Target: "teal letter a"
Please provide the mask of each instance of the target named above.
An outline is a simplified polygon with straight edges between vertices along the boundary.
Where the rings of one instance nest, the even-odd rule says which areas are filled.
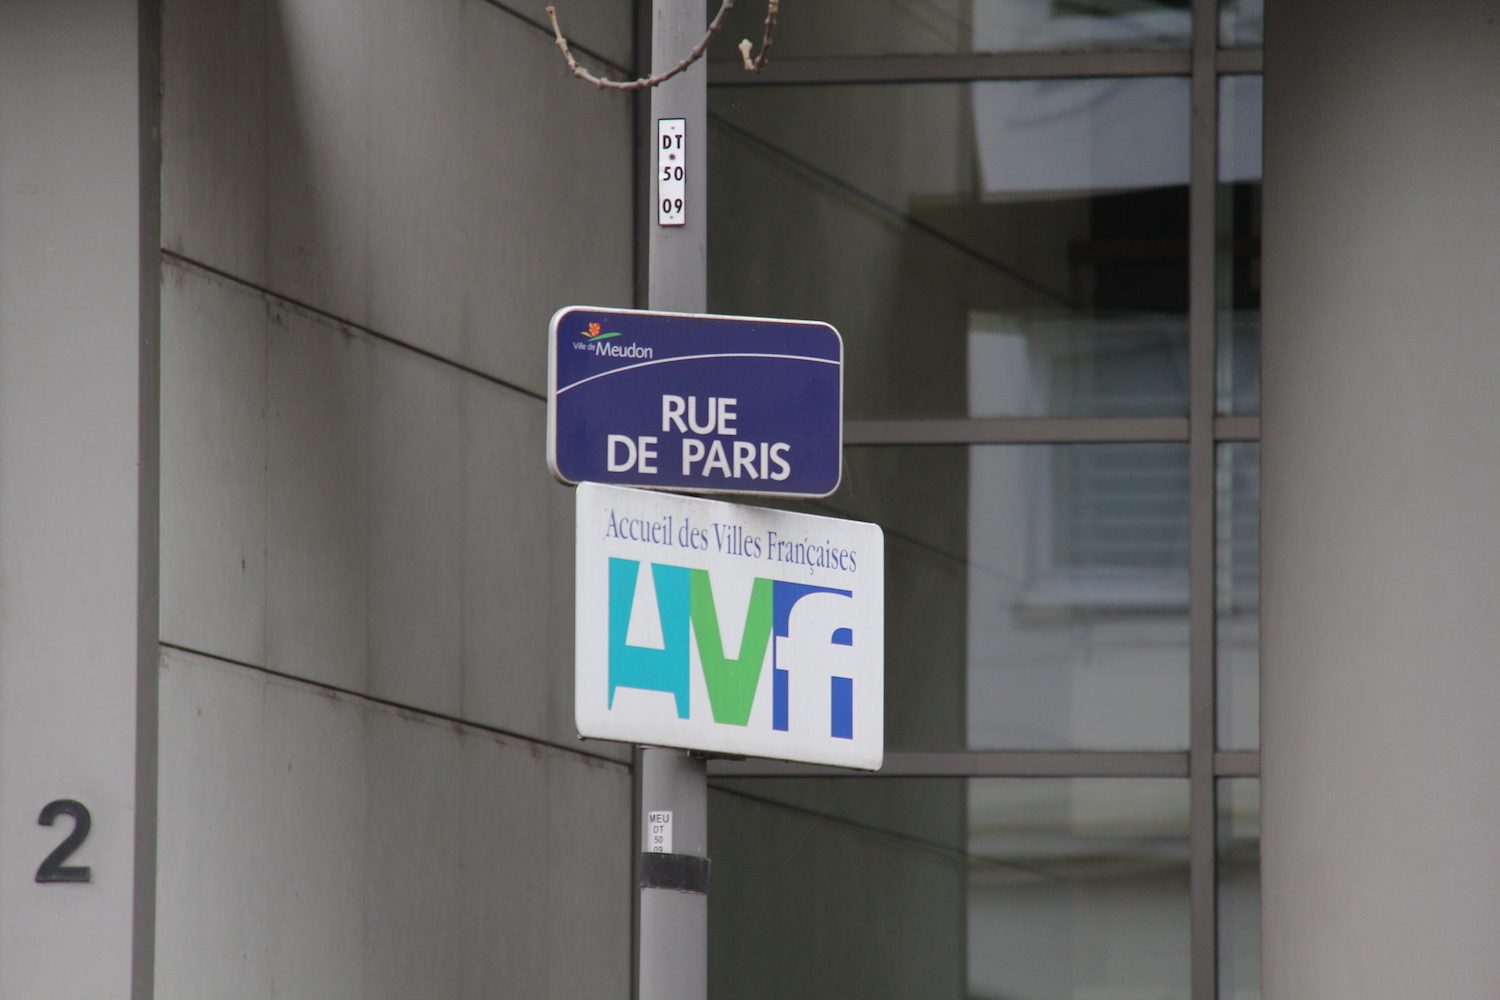
[[[652,572],[665,649],[657,649],[626,645],[640,562],[633,560],[609,558],[609,683],[608,702],[612,708],[616,687],[622,687],[667,692],[675,696],[678,718],[689,718],[689,569],[652,563]]]

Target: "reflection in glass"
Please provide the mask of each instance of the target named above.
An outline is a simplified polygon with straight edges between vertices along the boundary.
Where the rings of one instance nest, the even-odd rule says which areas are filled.
[[[1187,1000],[1189,974],[1188,791],[1185,779],[1064,779],[766,778],[713,781],[709,817],[715,869],[710,906],[710,995],[722,1000],[775,997],[779,1000],[964,997],[1021,1000],[1132,998]]]
[[[849,417],[1182,414],[1186,409],[1188,82],[1184,77],[853,87],[717,88],[711,93],[709,299],[712,312],[825,320],[840,328],[846,342],[846,412]]]
[[[1240,442],[1218,445],[1216,460],[1216,634],[1218,746],[1225,750],[1259,749],[1259,494],[1260,444]]]
[[[1218,235],[1218,411],[1225,414],[1259,413],[1261,187],[1262,165],[1262,77],[1256,74],[1220,77]]]
[[[1188,738],[1187,534],[1187,450],[1176,443],[847,447],[845,477],[838,494],[801,509],[878,522],[886,531],[886,741],[890,750],[981,749],[1182,749]]]
[[[968,996],[988,1000],[1074,1000],[1081,997],[1186,999],[1189,994],[1188,791],[1185,779],[969,779]]]
[[[975,446],[970,453],[968,568],[967,743],[974,748],[1176,749],[1185,746],[1188,734],[1187,561],[1187,451],[1178,444],[1084,444],[1031,446]]]
[[[965,779],[715,779],[709,793],[709,842],[712,854],[712,891],[709,895],[709,995],[717,1000],[839,1000],[959,998],[965,994]]]
[[[823,501],[777,504],[814,513],[874,521],[884,528],[886,576],[885,614],[886,748],[893,750],[956,750],[964,748],[965,640],[967,565],[968,448],[961,446],[846,447],[844,477],[837,493]]]
[[[1263,44],[1264,0],[1220,0],[1220,45],[1224,47],[1255,47]]]
[[[820,0],[784,5],[779,14],[772,58],[1065,50],[1074,51],[1179,49],[1188,47],[1191,35],[1190,0]],[[759,47],[766,10],[765,0],[739,0],[710,49],[710,59],[740,63],[738,43],[747,37]],[[717,11],[718,2],[710,2],[710,12]]]
[[[1260,781],[1255,778],[1232,778],[1218,781],[1218,847],[1219,885],[1218,890],[1219,1000],[1260,1000],[1260,856],[1259,843]]]

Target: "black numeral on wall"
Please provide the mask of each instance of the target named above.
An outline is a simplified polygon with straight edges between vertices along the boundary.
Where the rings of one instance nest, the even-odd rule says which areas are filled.
[[[64,862],[81,846],[88,836],[91,825],[91,816],[86,806],[76,800],[60,799],[49,803],[43,809],[38,820],[39,825],[52,826],[58,815],[65,814],[72,817],[74,825],[71,832],[42,862],[35,875],[35,881],[39,883],[58,882],[91,882],[91,868],[87,866],[62,866]]]

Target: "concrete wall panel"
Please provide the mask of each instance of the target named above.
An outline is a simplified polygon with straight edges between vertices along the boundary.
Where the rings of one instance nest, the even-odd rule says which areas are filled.
[[[623,67],[631,67],[633,56],[632,12],[630,0],[564,0],[556,4],[560,25],[567,38]],[[536,20],[538,24],[546,25],[545,6],[534,11],[525,4],[506,1],[512,9]],[[596,73],[601,69],[586,56],[580,55]],[[612,78],[625,78],[618,73],[611,71]]]
[[[341,696],[201,657],[167,652],[162,676],[162,851],[158,967],[159,997],[301,996],[386,998],[515,996],[569,998],[628,997],[630,779],[624,767]]]
[[[419,717],[367,711],[363,739],[371,771],[369,813],[364,832],[367,846],[367,892],[372,904],[364,911],[368,954],[365,996],[370,999],[460,995],[465,959],[489,966],[483,943],[464,931],[466,895],[495,893],[495,880],[468,864],[469,819],[473,813],[490,812],[488,835],[505,842],[510,861],[500,858],[501,870],[524,861],[524,847],[505,838],[504,812],[528,811],[546,792],[531,768],[516,769],[525,782],[513,782],[503,802],[491,798],[495,790],[480,791],[471,784],[470,759],[486,750],[484,737],[474,740],[452,726],[435,726]],[[506,893],[507,905],[534,904],[533,893]]]
[[[553,622],[549,644],[552,669],[549,675],[552,679],[550,703],[552,724],[556,732],[577,733],[574,718],[574,688],[575,572],[575,536],[576,494],[574,490],[553,483],[550,487],[552,517],[550,521],[551,547],[554,568],[549,580]],[[629,745],[596,741],[592,746],[596,752],[620,755],[624,760],[629,758]]]
[[[155,294],[142,284],[143,254],[156,240],[154,212],[140,176],[151,162],[140,129],[151,118],[152,94],[141,89],[142,21],[152,5],[119,0],[57,0],[47,3],[0,3],[0,887],[0,998],[147,996],[149,977],[135,974],[133,959],[150,948],[154,725],[136,707],[150,697],[154,671],[139,662],[156,629],[155,450],[150,444],[155,424]],[[65,865],[90,867],[89,881],[37,883],[38,868],[74,827],[67,816],[39,826],[43,807],[59,799],[80,801],[91,815],[91,833]]]
[[[164,527],[164,642],[556,742],[575,740],[572,712],[572,492],[551,482],[542,463],[546,413],[540,401],[306,313],[188,266],[167,267]],[[625,758],[626,748],[599,743],[594,751]]]
[[[168,3],[163,185],[166,247],[194,260],[539,392],[545,387],[545,323],[555,309],[573,303],[632,304],[632,106],[630,96],[596,90],[570,77],[547,34],[484,1],[243,0],[228,6]],[[625,54],[631,30],[630,2],[580,2],[570,21],[585,44],[591,36]]]
[[[256,664],[265,663],[266,583],[266,304],[263,297],[234,284],[170,266],[164,272],[162,295],[162,632],[171,642]]]
[[[523,34],[530,29],[492,20],[466,38],[470,67],[464,118],[485,124],[468,135],[463,154],[469,170],[466,209],[493,224],[465,227],[465,335],[462,358],[469,364],[539,392],[545,391],[547,320],[562,305],[585,303],[627,307],[633,305],[631,99],[623,94],[599,91],[569,76],[556,62],[560,54],[552,43]],[[511,57],[499,62],[484,54],[504,50]]]
[[[365,0],[368,34],[362,41],[368,61],[364,74],[369,130],[364,147],[377,155],[340,156],[337,167],[358,175],[367,199],[368,274],[379,278],[365,287],[365,314],[372,326],[451,358],[460,358],[466,295],[463,256],[466,250],[461,234],[472,228],[487,229],[502,221],[471,214],[464,148],[467,133],[492,128],[493,113],[480,117],[465,113],[466,67],[465,36],[497,20],[499,12],[487,6],[452,2],[414,4],[406,0]],[[534,42],[522,35],[482,55],[487,61]]]
[[[266,105],[268,8],[264,2],[209,3],[171,2],[164,3],[162,79],[162,246],[260,285],[266,281],[267,163]]]
[[[612,766],[592,762],[580,767],[567,755],[548,758],[546,772],[548,789],[546,877],[551,890],[547,899],[546,960],[549,972],[548,997],[622,997],[630,994],[629,925],[634,888],[631,861],[635,846],[629,777],[619,775]],[[581,961],[588,942],[597,942],[601,950]]]
[[[1495,434],[1500,347],[1496,318],[1500,269],[1500,16],[1495,2],[1409,4],[1392,0],[1312,0],[1269,6],[1266,18],[1262,606],[1264,985],[1268,1000],[1492,996],[1500,979],[1500,869],[1491,860],[1500,841],[1494,762],[1500,758],[1500,613],[1500,435]]]
[[[572,492],[549,481],[543,459],[546,322],[557,307],[578,302],[632,303],[633,100],[573,81],[546,32],[483,0],[241,0],[210,6],[167,0],[163,190],[167,265],[163,642],[209,655],[164,651],[161,823],[159,996],[628,997],[631,834],[629,774],[624,746],[576,742],[572,718]],[[587,0],[562,11],[570,36],[623,62],[630,55],[631,0]],[[429,712],[536,738],[564,749],[437,719]]]
[[[549,701],[552,689],[562,678],[549,654],[557,624],[548,586],[538,584],[570,569],[563,555],[554,552],[549,526],[553,491],[562,490],[540,471],[539,444],[545,440],[545,409],[542,403],[471,380],[462,386],[464,468],[463,507],[463,702],[467,712],[514,731],[570,737],[572,731],[552,726]]]
[[[371,352],[370,482],[368,540],[370,693],[452,715],[461,714],[461,656],[463,625],[463,434],[460,395],[462,381],[473,377],[412,353],[382,345]],[[509,470],[523,476],[536,470]]]
[[[368,268],[370,212],[386,209],[372,201],[368,180],[370,158],[381,153],[372,146],[367,48],[371,27],[369,14],[360,0],[265,0],[269,12],[267,48],[267,130],[268,134],[266,284],[277,291],[356,323],[370,323],[367,294],[371,277],[392,280],[392,275],[373,275]],[[432,54],[414,50],[403,56],[416,61]]]
[[[368,545],[371,341],[296,311],[271,306],[268,333],[268,501],[268,665],[274,669],[361,691],[368,680]]]

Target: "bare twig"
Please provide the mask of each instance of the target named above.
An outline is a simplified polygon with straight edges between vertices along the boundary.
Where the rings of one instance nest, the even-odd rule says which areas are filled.
[[[738,47],[742,55],[745,70],[759,73],[767,63],[778,12],[780,0],[769,0],[760,55],[751,59],[752,43],[747,39],[742,40]]]
[[[567,41],[560,30],[555,9],[550,5],[546,7],[555,35],[555,42],[565,56],[569,68],[574,76],[598,87],[620,90],[635,90],[653,87],[681,73],[703,56],[713,38],[719,30],[727,14],[734,7],[734,0],[723,0],[721,7],[701,40],[680,63],[666,72],[630,81],[615,81],[595,76],[582,66],[571,52]]]

